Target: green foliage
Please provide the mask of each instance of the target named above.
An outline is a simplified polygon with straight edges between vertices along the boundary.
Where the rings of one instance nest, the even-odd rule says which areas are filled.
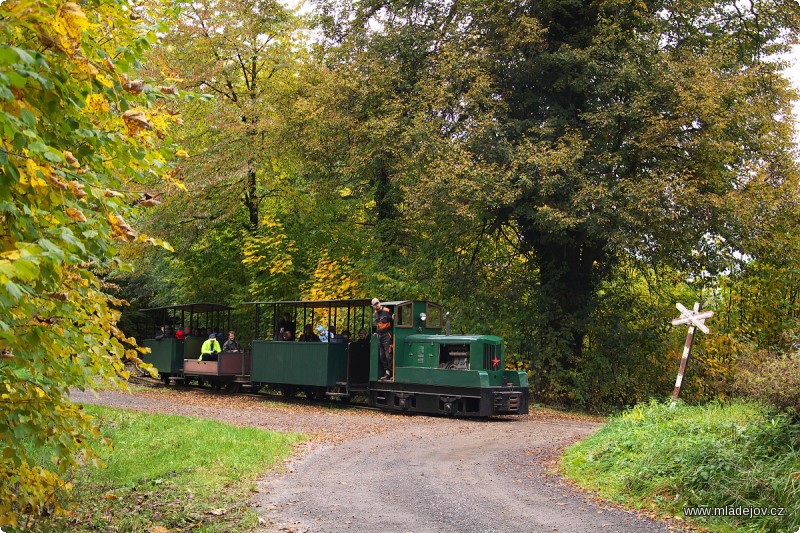
[[[511,348],[519,347],[518,358],[530,364],[529,378],[533,397],[538,401],[552,405],[571,406],[594,412],[611,412],[656,397],[664,397],[672,391],[686,332],[685,328],[674,328],[669,323],[676,315],[674,303],[678,301],[689,302],[703,299],[671,269],[656,272],[642,264],[626,261],[614,270],[610,280],[601,286],[591,320],[586,327],[587,334],[577,370],[557,365],[558,358],[547,350],[552,349],[553,341],[536,343],[538,337],[557,337],[558,331],[544,332],[536,329],[541,324],[534,316],[527,319],[523,331],[530,331],[528,340],[512,333],[508,338],[520,343],[512,343]],[[697,370],[703,364],[693,355],[682,397],[688,401],[700,398],[693,388],[696,382],[705,383],[707,375]],[[702,354],[709,341],[705,338],[697,338],[694,354]]]
[[[151,415],[86,405],[85,410],[102,430],[102,437],[114,441],[114,449],[100,452],[106,467],[101,468],[85,465],[67,477],[74,486],[69,512],[66,517],[38,520],[32,529],[38,531],[93,531],[102,530],[145,531],[158,526],[171,530],[189,527],[202,527],[203,531],[247,531],[255,525],[255,516],[242,504],[254,489],[253,481],[267,470],[274,468],[290,453],[292,445],[303,439],[300,435],[275,433],[253,428],[241,428],[214,421],[157,414]],[[40,449],[40,459],[47,462],[49,453]]]
[[[92,387],[95,383],[115,384],[124,373],[123,360],[138,360],[134,342],[117,328],[120,301],[108,296],[99,275],[121,265],[116,255],[122,243],[150,243],[169,248],[165,242],[136,233],[129,224],[148,203],[139,194],[152,182],[174,183],[170,162],[176,153],[168,135],[175,117],[166,112],[172,88],[153,86],[131,78],[143,51],[155,40],[154,28],[132,22],[129,7],[113,1],[99,0],[88,5],[20,0],[7,0],[0,5],[0,191],[0,425],[0,526],[17,525],[25,515],[34,516],[60,511],[54,492],[71,486],[61,478],[82,459],[95,459],[85,442],[96,431],[88,418],[68,401],[68,389]],[[53,450],[52,461],[39,465],[31,459],[32,448],[47,445]]]
[[[222,222],[236,230],[258,231],[262,200],[278,195],[285,175],[277,131],[282,122],[281,111],[288,103],[301,50],[293,44],[301,20],[279,2],[272,0],[204,0],[199,2],[153,3],[158,17],[170,27],[163,37],[163,45],[148,55],[148,68],[162,76],[175,78],[182,87],[204,93],[203,97],[184,104],[180,108],[185,124],[185,145],[189,155],[181,171],[190,189],[188,206],[186,196],[170,196],[151,222],[153,227],[182,235],[215,231]]]
[[[286,234],[280,222],[270,217],[262,217],[261,226],[256,234],[246,240],[243,251],[243,264],[249,268],[252,281],[249,291],[254,300],[281,299],[294,299],[290,296],[297,288],[297,275],[295,271],[295,254],[297,247],[294,243]]]
[[[535,352],[545,357],[545,366],[574,380],[586,358],[585,348],[605,344],[591,338],[603,288],[620,264],[636,257],[658,270],[668,266],[696,276],[724,271],[735,251],[753,253],[759,249],[752,226],[778,227],[773,215],[795,213],[796,169],[791,156],[790,89],[769,56],[792,43],[797,13],[783,3],[761,2],[759,14],[787,32],[749,32],[752,15],[732,16],[738,11],[730,0],[701,5],[616,2],[576,6],[549,3],[461,2],[452,4],[388,2],[379,11],[357,2],[321,2],[319,12],[328,40],[323,59],[337,90],[318,98],[325,130],[347,131],[345,148],[326,143],[327,179],[342,182],[356,175],[375,196],[375,219],[381,259],[409,275],[444,274],[419,286],[459,284],[460,250],[481,248],[488,239],[511,234],[510,244],[529,267],[518,284],[516,301],[522,302],[526,333],[535,335]],[[490,294],[495,287],[479,282],[474,290]],[[695,23],[701,20],[709,33],[697,34]],[[394,209],[380,208],[387,198]]]
[[[616,417],[594,435],[570,448],[563,459],[563,465],[569,477],[611,499],[640,507],[653,508],[666,514],[683,517],[683,508],[688,506],[785,508],[785,515],[781,517],[766,516],[755,518],[737,517],[697,519],[713,531],[794,531],[800,524],[800,511],[796,504],[800,491],[797,474],[800,464],[800,427],[786,416],[752,403],[710,404],[701,407],[675,406],[652,402],[639,405]]]

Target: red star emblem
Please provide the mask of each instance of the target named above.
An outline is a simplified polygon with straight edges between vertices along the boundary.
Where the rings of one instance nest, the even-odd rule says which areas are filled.
[[[500,360],[495,356],[491,361],[492,364],[495,369],[497,368],[500,362]]]

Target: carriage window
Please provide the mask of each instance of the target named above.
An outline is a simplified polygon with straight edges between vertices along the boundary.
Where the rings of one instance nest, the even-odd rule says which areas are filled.
[[[409,303],[398,306],[395,313],[395,319],[396,327],[407,328],[413,327],[413,310],[412,303]]]
[[[426,328],[437,329],[442,327],[442,307],[436,304],[428,303],[426,307]]]

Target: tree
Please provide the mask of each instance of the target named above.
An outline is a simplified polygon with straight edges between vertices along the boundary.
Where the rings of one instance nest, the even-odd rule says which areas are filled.
[[[184,109],[182,115],[187,123],[186,147],[192,155],[183,168],[184,175],[194,184],[196,210],[182,215],[205,219],[232,218],[238,205],[246,208],[246,229],[252,233],[258,230],[261,198],[275,193],[273,183],[280,175],[274,132],[281,120],[281,110],[286,104],[300,52],[294,41],[303,21],[276,0],[205,0],[201,2],[175,2],[160,14],[170,22],[163,44],[153,55],[153,66],[162,75],[175,77],[182,87],[214,97],[195,101]]]
[[[0,525],[18,526],[24,518],[60,511],[58,490],[70,488],[63,476],[82,459],[92,459],[89,439],[98,433],[89,417],[69,401],[69,388],[90,388],[99,383],[120,384],[125,360],[138,361],[136,343],[116,327],[121,302],[108,295],[102,276],[111,269],[123,267],[116,256],[120,247],[132,243],[167,244],[137,233],[130,227],[138,213],[155,201],[144,194],[153,183],[175,183],[171,170],[176,151],[168,136],[174,118],[167,95],[175,92],[171,87],[155,87],[133,77],[142,53],[155,39],[154,29],[135,22],[139,15],[128,4],[99,0],[88,9],[73,2],[55,3],[24,0],[7,0],[0,5],[0,163],[0,430]],[[36,453],[49,454],[53,460],[39,465]]]
[[[729,0],[686,2],[497,2],[319,2],[332,70],[383,74],[352,108],[369,103],[372,118],[391,111],[397,120],[391,141],[394,165],[389,184],[401,192],[402,219],[414,221],[418,237],[436,235],[439,242],[454,242],[450,254],[465,247],[480,251],[502,231],[517,235],[516,249],[530,258],[528,273],[533,291],[519,324],[537,337],[538,356],[558,371],[575,373],[584,360],[585,338],[596,308],[598,291],[624,257],[670,266],[698,275],[716,273],[738,253],[754,253],[753,229],[768,227],[772,213],[796,209],[788,199],[797,193],[797,171],[792,156],[791,91],[774,56],[796,41],[799,18],[796,6],[768,0],[743,5]],[[470,244],[457,236],[479,236]]]

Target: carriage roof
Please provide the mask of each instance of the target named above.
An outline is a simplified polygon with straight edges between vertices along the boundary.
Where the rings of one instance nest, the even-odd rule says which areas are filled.
[[[198,303],[173,305],[142,309],[139,311],[146,312],[173,310],[195,312],[202,313],[207,312],[231,310],[235,308],[227,305],[203,302]]]
[[[321,308],[332,307],[346,307],[371,306],[371,299],[364,299],[317,300],[281,301],[264,301],[244,302],[244,305],[268,305],[291,306],[300,306]],[[396,306],[412,302],[412,300],[401,300],[397,301],[382,301],[381,305]]]

